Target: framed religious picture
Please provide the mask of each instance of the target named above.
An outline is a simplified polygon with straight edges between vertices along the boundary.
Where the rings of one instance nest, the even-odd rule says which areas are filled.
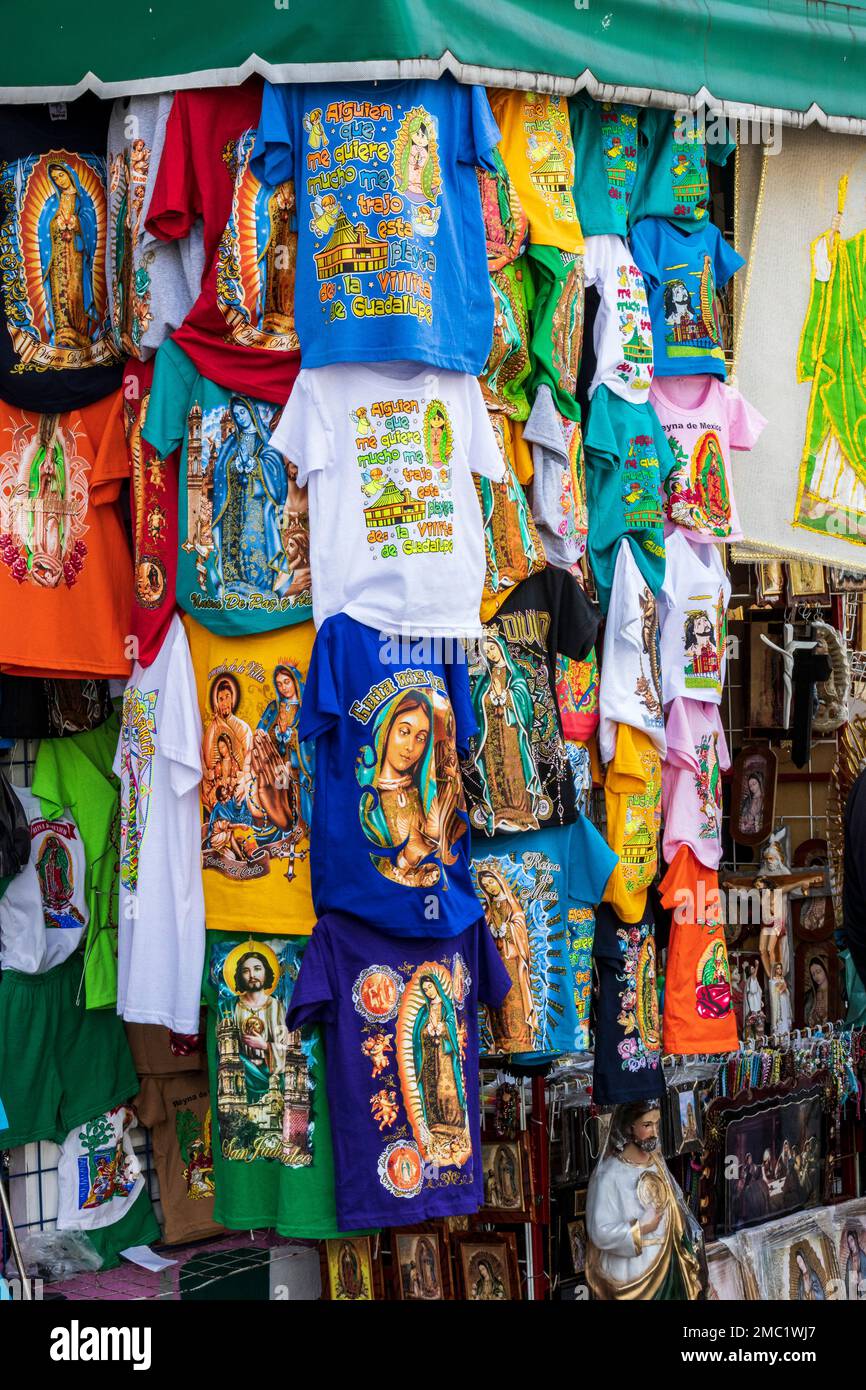
[[[835,941],[828,937],[822,940],[801,940],[795,949],[795,1023],[797,1027],[818,1028],[829,1022],[838,1022],[841,1011],[840,970]]]
[[[703,1130],[700,1105],[695,1084],[673,1084],[668,1091],[673,1142],[673,1151],[675,1155],[701,1151]]]
[[[573,1271],[575,1275],[581,1275],[585,1272],[587,1238],[585,1217],[571,1221],[567,1224],[567,1228]]]
[[[449,1296],[450,1281],[448,1274],[448,1263],[444,1256],[442,1236],[438,1228],[431,1227],[401,1228],[392,1232],[392,1248],[395,1292],[398,1299],[406,1301],[445,1301]]]
[[[787,586],[789,603],[805,602],[829,606],[830,600],[825,570],[821,563],[809,560],[788,562],[787,569],[788,582]]]
[[[752,1301],[758,1298],[757,1286],[752,1270],[745,1257],[739,1259],[725,1242],[720,1241],[707,1246],[705,1250],[709,1279],[708,1300],[713,1301]]]
[[[832,1208],[837,1259],[841,1278],[841,1297],[847,1301],[866,1301],[866,1199],[861,1198]]]
[[[756,846],[766,840],[772,831],[774,816],[778,762],[777,752],[767,743],[750,743],[741,749],[733,762],[729,828],[732,839],[740,845]]]
[[[818,941],[832,937],[835,927],[832,897],[828,894],[810,894],[801,898],[791,898],[792,927],[795,940]]]
[[[866,572],[831,566],[830,571],[830,588],[833,593],[853,593],[866,591]]]
[[[747,737],[780,740],[790,736],[783,723],[784,707],[784,693],[781,656],[760,640],[764,634],[778,646],[784,646],[784,612],[746,609],[743,645],[744,663],[744,724]]]
[[[711,1214],[708,1235],[726,1235],[817,1205],[821,1195],[824,1160],[823,1137],[825,1132],[823,1101],[826,1072],[821,1072],[795,1091],[779,1086],[765,1089],[756,1096],[750,1092],[714,1100],[706,1113],[704,1159],[701,1180],[701,1194],[709,1200]]]
[[[785,576],[783,563],[777,559],[758,563],[758,601],[765,606],[778,606],[784,603]]]
[[[516,1239],[512,1233],[476,1233],[457,1235],[454,1240],[462,1299],[469,1301],[513,1301],[521,1298]]]
[[[333,1301],[374,1301],[380,1296],[378,1270],[375,1274],[370,1237],[345,1236],[324,1241],[328,1296]]]
[[[732,1005],[737,1024],[738,1037],[744,1041],[758,1041],[764,1038],[769,1030],[769,1011],[764,968],[759,952],[736,951],[729,954]]]
[[[800,842],[793,854],[792,867],[818,867],[829,864],[829,853],[826,839],[820,838],[812,838]]]
[[[524,1222],[530,1220],[530,1169],[528,1149],[525,1136],[521,1134],[516,1141],[497,1140],[492,1142],[482,1142],[482,1166],[484,1186],[484,1202],[477,1219],[483,1222]]]
[[[804,1302],[835,1301],[840,1293],[839,1266],[834,1241],[815,1224],[804,1220],[783,1223],[767,1232],[757,1246],[757,1257],[760,1267],[760,1279],[762,1296],[767,1300]]]

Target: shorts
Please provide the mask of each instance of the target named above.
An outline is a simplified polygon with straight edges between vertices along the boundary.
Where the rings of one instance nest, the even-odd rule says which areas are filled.
[[[138,1092],[139,1082],[121,1019],[112,1010],[86,1010],[81,985],[83,957],[79,952],[45,974],[25,974],[7,969],[0,979],[0,1085],[8,1126],[0,1131],[0,1150],[43,1139],[61,1144],[71,1129],[127,1101]]]

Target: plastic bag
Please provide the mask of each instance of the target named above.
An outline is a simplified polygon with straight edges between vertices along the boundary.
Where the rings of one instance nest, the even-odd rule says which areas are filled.
[[[60,1281],[80,1273],[97,1271],[102,1265],[103,1259],[85,1234],[77,1231],[54,1231],[35,1231],[20,1237],[21,1254],[28,1277],[42,1279],[47,1283]]]

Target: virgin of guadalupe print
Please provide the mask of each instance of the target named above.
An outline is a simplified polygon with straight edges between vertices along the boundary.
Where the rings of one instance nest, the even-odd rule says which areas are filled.
[[[12,429],[12,447],[0,457],[0,561],[6,564],[17,583],[32,583],[40,588],[73,587],[85,566],[87,545],[83,538],[88,529],[85,519],[89,505],[88,461],[78,453],[76,431],[55,415],[41,415],[34,418],[21,417],[20,427]]]
[[[724,940],[718,940],[710,943],[698,961],[696,969],[696,1009],[701,1018],[721,1018],[728,1014],[732,1007],[731,980],[726,947]]]
[[[114,154],[108,168],[109,262],[113,272],[111,279],[111,315],[116,345],[129,355],[137,355],[143,338],[152,320],[150,288],[151,282],[147,266],[154,252],[145,252],[137,269],[133,264],[133,252],[142,230],[141,220],[148,178],[151,152],[144,139],[138,138]]]
[[[266,1159],[288,1167],[306,1167],[313,1163],[313,1130],[311,1102],[314,1045],[286,1027],[286,1011],[299,967],[299,947],[289,941],[249,941],[238,944],[231,940],[212,942],[209,966],[211,982],[217,991],[216,1062],[217,1123],[221,1156],[224,1160],[242,1162]]]
[[[555,892],[551,897],[552,878],[542,872],[538,886],[543,890],[545,882],[549,893],[543,897],[536,893],[536,873],[505,856],[491,856],[473,862],[473,873],[486,920],[512,985],[504,1005],[489,1016],[489,1024],[494,1050],[509,1053],[537,1051],[541,1034],[541,1015],[546,1012],[548,1001],[547,949],[548,919],[561,923]],[[540,996],[541,1009],[535,998],[536,991]]]
[[[105,270],[106,228],[106,162],[103,156],[58,149],[6,163],[0,171],[0,189],[4,218],[0,239],[0,267],[7,322],[17,362],[12,371],[82,368],[117,361],[117,353],[111,338]]]
[[[227,323],[230,339],[243,345],[280,351],[296,351],[299,345],[294,322],[294,293],[297,251],[297,231],[294,185],[290,180],[273,187],[261,183],[250,170],[249,163],[257,131],[251,128],[225,146],[221,156],[234,182],[231,213],[219,246],[216,288],[217,302]]]
[[[371,728],[371,741],[359,748],[355,773],[362,791],[359,803],[360,822],[367,839],[381,849],[370,856],[378,871],[391,881],[412,887],[437,885],[457,859],[453,846],[468,828],[455,739],[455,716],[445,691],[420,685],[397,692],[380,707]]]
[[[509,645],[499,633],[488,629],[482,639],[477,670],[470,669],[472,699],[479,730],[474,752],[474,767],[480,779],[482,799],[473,812],[473,823],[489,825],[490,831],[538,829],[540,821],[550,816],[552,808],[541,783],[533,739],[535,713],[531,685],[533,670]]]
[[[296,859],[307,855],[312,802],[313,756],[301,744],[296,730],[305,681],[297,667],[289,660],[278,662],[268,678],[258,661],[238,662],[210,673],[202,746],[202,866],[234,879],[262,878],[284,861],[286,878],[294,877]]]
[[[181,549],[195,556],[199,590],[225,608],[240,607],[278,611],[310,601],[309,541],[306,496],[293,479],[292,470],[269,442],[279,409],[240,395],[232,395],[226,406],[220,405],[203,412],[197,402],[189,412],[186,466],[187,502],[187,534]]]
[[[397,1010],[396,1033],[396,1054],[402,1101],[423,1163],[445,1165],[463,1168],[472,1153],[463,1058],[466,1046],[467,1028],[464,1005],[469,986],[465,964],[458,952],[449,965],[428,960],[420,965],[405,983]]]
[[[866,542],[866,455],[862,427],[866,406],[866,385],[856,365],[862,351],[862,327],[864,312],[864,268],[866,264],[866,230],[844,241],[839,230],[846,199],[848,175],[839,182],[837,210],[829,230],[816,238],[811,247],[811,292],[798,355],[796,380],[812,382],[793,525],[862,545]]]

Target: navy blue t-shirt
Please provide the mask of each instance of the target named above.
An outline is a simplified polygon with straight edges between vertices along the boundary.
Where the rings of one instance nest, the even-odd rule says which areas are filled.
[[[333,911],[351,912],[389,935],[451,937],[478,919],[479,907],[469,868],[470,838],[458,758],[475,730],[466,663],[430,659],[462,654],[461,644],[387,637],[343,614],[329,617],[318,630],[306,682],[299,727],[301,741],[315,740],[317,766],[311,828],[311,877],[314,906],[318,915]]]
[[[320,918],[305,952],[285,1022],[291,1032],[315,1021],[323,1027],[334,1154],[337,1213],[341,1228],[401,1226],[437,1217],[474,1212],[483,1204],[483,1178],[480,1149],[478,1003],[500,1007],[511,984],[483,918],[457,937],[395,941],[340,912]]]
[[[661,1036],[656,983],[656,951],[652,911],[649,905],[640,922],[625,924],[609,904],[602,904],[598,909],[593,953],[598,976],[593,1084],[593,1100],[598,1105],[620,1104],[663,1096],[665,1088],[661,1059]]]

